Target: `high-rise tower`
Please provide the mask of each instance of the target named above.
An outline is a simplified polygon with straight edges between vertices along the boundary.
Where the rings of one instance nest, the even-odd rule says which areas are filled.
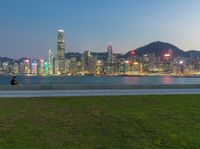
[[[113,63],[114,59],[113,51],[113,47],[112,47],[111,43],[110,43],[107,49],[107,60],[108,64],[109,64]]]
[[[66,73],[66,69],[65,65],[66,66],[65,51],[65,45],[64,34],[64,30],[59,30],[58,32],[57,47],[57,61],[56,59],[57,63],[56,61],[57,65],[57,74],[64,74]]]
[[[111,44],[112,43],[110,43],[107,49],[107,63],[106,72],[109,76],[110,75],[114,73],[114,59],[115,61],[114,57],[113,48]]]
[[[50,49],[48,55],[48,74],[51,75],[53,74],[53,53]]]

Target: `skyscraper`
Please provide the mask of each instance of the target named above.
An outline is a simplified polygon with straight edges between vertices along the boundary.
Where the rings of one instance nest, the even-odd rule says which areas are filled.
[[[66,72],[66,66],[65,51],[65,45],[64,34],[64,30],[59,30],[58,32],[57,47],[57,55],[56,59],[57,63],[56,61],[57,67],[57,72],[55,73],[60,74],[65,74]]]
[[[113,48],[111,44],[112,43],[110,43],[107,49],[107,61],[106,72],[109,76],[110,75],[114,73],[114,57]]]
[[[92,55],[90,51],[85,51],[83,54],[83,59],[82,57],[83,63],[83,67],[85,75],[86,74],[92,74],[94,72],[95,62],[94,56]]]
[[[110,43],[107,49],[107,60],[108,64],[112,64],[114,60],[113,49],[112,45],[110,44],[112,43]]]
[[[36,60],[32,60],[31,65],[31,74],[33,75],[37,75],[38,73],[38,61]]]
[[[45,75],[45,60],[44,59],[40,59],[38,62],[38,74],[41,75]]]
[[[24,66],[24,73],[25,75],[30,74],[30,60],[29,59],[25,59],[23,62]]]
[[[48,70],[48,74],[51,75],[53,74],[53,53],[50,49],[49,51],[48,56],[48,66],[49,66]]]

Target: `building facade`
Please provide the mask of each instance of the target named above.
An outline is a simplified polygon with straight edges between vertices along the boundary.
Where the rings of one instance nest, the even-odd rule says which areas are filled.
[[[58,68],[56,70],[56,74],[65,74],[66,72],[66,65],[65,50],[65,45],[64,34],[64,30],[59,30],[58,32],[57,47],[57,53],[56,62],[56,66],[54,67]]]

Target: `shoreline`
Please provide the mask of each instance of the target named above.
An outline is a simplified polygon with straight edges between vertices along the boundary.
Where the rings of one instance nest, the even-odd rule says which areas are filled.
[[[93,90],[97,89],[101,90],[117,89],[198,89],[200,88],[200,84],[186,84],[178,85],[180,84],[164,85],[128,85],[124,85],[102,84],[71,84],[69,85],[19,85],[15,86],[7,85],[0,85],[0,91],[9,90]]]
[[[122,75],[118,74],[120,75],[31,75],[15,74],[0,74],[0,76],[15,76],[20,77],[18,76],[27,77],[163,77],[167,76],[174,77],[200,77],[200,74],[195,74],[191,75],[193,74],[189,75],[190,74],[184,75],[168,74],[150,74],[138,75],[140,74],[136,75],[125,75],[127,74]]]

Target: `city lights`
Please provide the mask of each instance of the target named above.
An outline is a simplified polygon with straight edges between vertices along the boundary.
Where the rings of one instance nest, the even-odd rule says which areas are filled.
[[[57,46],[57,50],[54,52],[51,50],[48,51],[48,58],[34,59],[25,58],[20,61],[6,62],[0,62],[0,73],[6,74],[25,75],[39,75],[43,76],[52,75],[63,75],[67,76],[88,75],[108,76],[125,75],[182,75],[189,75],[200,74],[200,59],[198,56],[194,57],[186,57],[174,56],[173,50],[169,49],[164,50],[163,54],[157,55],[154,53],[145,53],[139,56],[137,50],[132,50],[126,54],[118,54],[114,49],[111,43],[107,46],[107,52],[103,53],[99,53],[88,51],[81,53],[71,53],[70,57],[66,52],[64,36],[64,30],[58,30]]]
[[[163,55],[165,56],[163,57],[171,57],[171,55],[167,53]]]
[[[182,59],[179,63],[179,64],[183,64],[183,60]]]
[[[128,54],[131,55],[135,55],[137,53],[135,52],[137,51],[133,50]]]

